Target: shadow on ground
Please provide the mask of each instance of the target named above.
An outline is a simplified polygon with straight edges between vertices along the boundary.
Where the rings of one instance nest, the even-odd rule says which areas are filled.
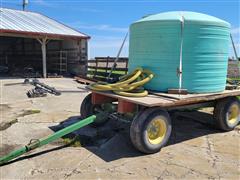
[[[116,121],[110,120],[103,126],[98,128],[94,128],[90,126],[85,127],[65,137],[72,138],[78,136],[82,146],[90,151],[102,159],[107,162],[113,161],[121,158],[141,156],[145,154],[140,153],[134,148],[132,144],[129,136],[129,132],[130,124]],[[220,131],[214,128],[214,124],[213,119],[211,114],[206,113],[202,112],[195,111],[193,112],[186,112],[176,113],[173,117],[173,128],[172,135],[167,146],[172,145],[203,136],[210,134],[219,133]],[[71,117],[57,126],[49,127],[54,131],[59,130],[79,120],[80,117]]]
[[[76,131],[64,137],[66,139],[73,139],[77,137],[78,140],[80,140],[81,146],[85,148],[93,153],[105,161],[108,162],[123,158],[141,156],[145,155],[136,150],[133,146],[130,139],[129,134],[130,123],[124,123],[116,121],[110,120],[103,126],[98,128],[94,128],[90,126],[87,126]],[[215,129],[213,119],[211,114],[206,113],[202,112],[195,111],[193,112],[185,112],[177,113],[172,117],[173,129],[172,134],[169,141],[168,146],[183,142],[192,139],[196,138],[210,134],[219,133],[220,131]],[[32,158],[49,152],[59,150],[66,147],[71,146],[72,142],[70,142],[63,144],[59,143],[60,146],[55,148],[43,151],[33,154],[21,157],[7,164],[16,162],[21,160],[26,159]],[[80,116],[75,116],[67,119],[56,126],[48,127],[55,132],[68,126],[80,120]]]

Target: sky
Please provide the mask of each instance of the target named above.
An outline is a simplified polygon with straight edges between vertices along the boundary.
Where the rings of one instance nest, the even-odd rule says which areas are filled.
[[[224,20],[230,23],[232,27],[231,31],[237,50],[239,57],[240,53],[240,0],[121,0],[61,0],[28,0],[29,4],[26,10],[39,12],[74,28],[91,36],[89,43],[89,57],[92,58],[98,56],[116,56],[119,50],[125,35],[128,31],[129,25],[146,15],[159,13],[169,11],[193,11],[208,14]],[[3,7],[17,9],[21,9],[22,0],[0,0],[0,6]],[[121,56],[128,56],[128,40],[127,40],[122,51]],[[230,56],[233,56],[233,51],[230,47]]]

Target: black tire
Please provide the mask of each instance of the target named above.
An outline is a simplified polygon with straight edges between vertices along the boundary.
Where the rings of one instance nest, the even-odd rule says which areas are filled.
[[[170,117],[167,111],[157,108],[149,108],[139,112],[134,118],[130,128],[130,136],[132,143],[136,149],[144,153],[149,154],[158,152],[163,147],[167,144],[168,141],[171,134],[172,128],[171,118]],[[163,139],[157,143],[152,143],[150,139],[148,131],[150,128],[149,129],[150,124],[154,121],[161,119],[161,123],[164,123],[165,131],[164,135],[160,138]]]
[[[83,119],[89,117],[89,116],[97,114],[98,113],[94,110],[97,108],[101,108],[101,105],[93,105],[91,99],[92,98],[92,94],[88,94],[84,99],[82,102],[80,109],[80,112],[81,116]],[[103,125],[108,121],[108,118],[106,117],[102,117],[104,118],[98,118],[91,124],[90,125],[94,127],[102,126]]]
[[[238,98],[234,97],[229,97],[231,98],[220,99],[222,100],[217,101],[216,105],[214,109],[214,117],[216,125],[217,128],[224,131],[230,131],[234,129],[239,123],[240,119],[240,102]],[[234,107],[234,109],[237,109],[237,111],[234,110],[234,113],[232,107]],[[233,112],[234,114],[232,114]]]

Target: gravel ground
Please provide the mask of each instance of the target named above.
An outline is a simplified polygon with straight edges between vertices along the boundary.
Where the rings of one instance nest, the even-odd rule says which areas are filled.
[[[182,112],[177,114],[173,119],[173,132],[169,144],[158,153],[150,155],[144,155],[136,151],[131,144],[129,137],[129,125],[110,121],[103,127],[96,129],[88,127],[71,134],[73,135],[79,134],[82,147],[66,146],[64,140],[59,140],[36,150],[4,166],[0,167],[0,179],[114,179],[240,179],[240,126],[230,132],[222,132],[214,129],[212,117],[212,108],[196,112]],[[25,92],[33,87],[30,85],[22,85],[23,79],[0,79],[1,97],[0,111],[1,113],[0,126],[6,123],[17,119],[17,122],[8,127],[0,131],[0,154],[1,156],[28,143],[30,139],[34,139],[43,137],[78,120],[79,118],[79,108],[82,100],[88,94],[83,85],[77,83],[69,78],[63,78],[59,79],[50,79],[40,80],[65,92],[60,96],[47,95],[48,97],[29,99],[26,96]]]

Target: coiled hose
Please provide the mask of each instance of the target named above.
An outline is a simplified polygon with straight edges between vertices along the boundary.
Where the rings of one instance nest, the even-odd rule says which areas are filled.
[[[127,75],[120,77],[120,79],[118,82],[110,84],[108,83],[102,82],[94,83],[88,86],[87,87],[92,90],[97,91],[112,91],[117,94],[119,95],[131,97],[143,97],[148,95],[148,91],[144,90],[143,85],[150,81],[154,76],[152,72],[148,70],[143,70],[142,68],[138,68],[131,73]]]

